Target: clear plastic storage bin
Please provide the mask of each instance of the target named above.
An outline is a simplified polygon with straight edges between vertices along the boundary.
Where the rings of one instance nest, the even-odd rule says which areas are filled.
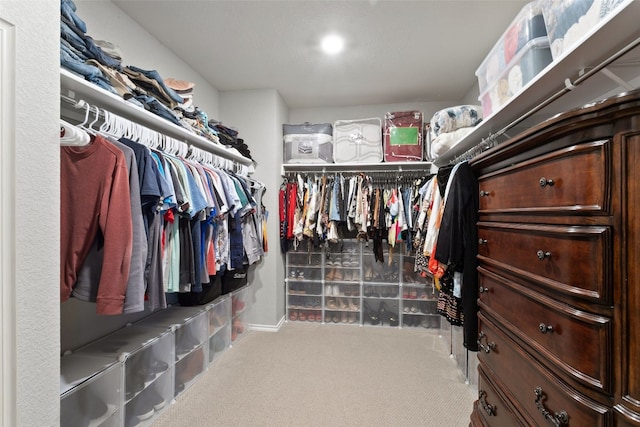
[[[537,39],[547,37],[547,33],[543,15],[542,6],[543,4],[541,0],[537,0],[529,3],[523,7],[519,13],[510,24],[484,60],[476,72],[478,79],[480,93],[486,92],[497,81],[503,77],[507,69],[511,68],[518,53],[531,48],[530,42]]]
[[[249,287],[245,286],[231,294],[231,311],[232,315],[231,334],[231,341],[233,342],[245,336],[248,331],[248,307],[250,302],[249,295]]]
[[[61,425],[68,427],[87,426],[121,425],[121,415],[119,411],[122,405],[122,364],[114,357],[109,358],[96,356],[70,354],[61,357],[61,375],[60,390],[61,398],[60,409]]]
[[[161,310],[137,323],[137,326],[170,331],[174,337],[175,353],[175,379],[174,396],[178,396],[183,391],[204,371],[208,362],[208,344],[209,318],[207,311],[200,307],[185,307],[175,306]]]
[[[574,47],[602,21],[622,10],[624,5],[629,4],[633,0],[544,0],[543,14],[551,49],[551,53],[554,59],[561,57],[566,52]]]
[[[486,83],[486,89],[480,93],[479,100],[482,107],[483,116],[486,118],[498,110],[513,97],[519,93],[533,78],[552,62],[551,51],[550,53],[548,37],[544,36],[531,40],[512,60],[502,71],[502,73],[498,75],[491,81]],[[479,81],[484,80],[487,72],[482,68],[486,65],[483,63],[476,73]]]
[[[171,332],[135,326],[128,326],[113,333],[78,350],[75,354],[86,356],[101,356],[119,360],[123,365],[123,386],[124,426],[140,426],[149,425],[167,405],[172,399],[171,389],[173,382],[173,370],[174,344]]]
[[[209,363],[213,362],[218,355],[228,348],[231,342],[231,297],[227,295],[218,299],[206,307],[209,320],[209,336],[208,340],[209,348]]]

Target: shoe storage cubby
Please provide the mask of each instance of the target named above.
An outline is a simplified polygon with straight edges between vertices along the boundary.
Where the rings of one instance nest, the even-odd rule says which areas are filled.
[[[173,366],[174,344],[170,333],[140,326],[128,326],[113,333],[78,350],[76,356],[104,358],[115,361],[119,361],[122,367],[122,374],[119,378],[118,386],[110,389],[119,391],[119,415],[120,419],[113,419],[114,425],[137,426],[149,426],[160,412],[173,398],[171,391],[173,376]],[[102,426],[104,424],[90,424]]]
[[[437,312],[437,296],[435,287],[431,276],[425,278],[412,270],[415,263],[415,257],[411,256],[403,256],[402,279],[402,324],[406,327],[420,327],[430,329],[439,329],[441,317]]]
[[[209,323],[208,333],[209,357],[209,363],[211,363],[224,351],[230,346],[231,340],[231,296],[225,295],[206,307]]]
[[[232,343],[240,339],[245,336],[248,330],[248,312],[247,308],[249,303],[249,287],[245,286],[231,293],[231,341]]]
[[[391,252],[385,249],[376,256],[369,246],[355,240],[346,240],[336,244],[331,244],[324,248],[315,248],[302,245],[286,254],[286,297],[287,317],[288,321],[308,321],[371,326],[416,327],[439,330],[440,316],[436,311],[437,296],[431,278],[422,276],[414,271],[415,256],[404,254],[404,248],[399,245]]]
[[[159,310],[154,314],[138,322],[139,326],[171,331],[173,336],[175,349],[174,366],[175,380],[173,396],[177,396],[191,385],[198,375],[203,373],[208,363],[208,354],[204,355],[208,350],[208,338],[209,322],[208,313],[201,307],[185,307],[175,306],[163,310]]]
[[[287,253],[287,276],[286,281],[288,286],[287,297],[287,318],[291,320],[317,321],[320,322],[323,320],[323,312],[322,308],[323,300],[323,253],[318,251],[312,251],[304,249],[300,246],[294,251]]]
[[[61,427],[144,427],[152,425],[159,414],[178,396],[199,378],[213,360],[230,346],[233,339],[246,335],[249,317],[249,285],[234,292],[221,296],[206,306],[188,307],[174,306],[159,310],[140,320],[61,357]]]
[[[122,404],[121,400],[122,380],[122,364],[112,358],[68,354],[61,358],[61,382],[60,425],[69,427],[90,426],[116,426],[121,425],[121,414],[119,410]]]

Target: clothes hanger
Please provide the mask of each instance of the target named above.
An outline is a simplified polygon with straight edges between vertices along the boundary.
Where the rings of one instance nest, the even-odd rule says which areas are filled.
[[[95,135],[97,134],[97,130],[92,127],[97,123],[99,119],[100,111],[98,107],[94,106],[90,106],[88,110],[92,110],[95,109],[95,116],[92,122],[91,121],[88,125],[84,126],[84,129],[91,135]]]
[[[84,146],[88,145],[91,141],[90,135],[84,130],[65,121],[61,119],[60,122],[60,146]]]

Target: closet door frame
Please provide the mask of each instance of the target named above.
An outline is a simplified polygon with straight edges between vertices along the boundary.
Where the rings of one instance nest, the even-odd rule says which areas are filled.
[[[15,113],[15,91],[16,47],[15,26],[0,18],[0,233],[2,237],[0,241],[0,394],[0,427],[16,426],[16,404],[15,400],[16,390],[16,347],[15,288],[15,204]]]

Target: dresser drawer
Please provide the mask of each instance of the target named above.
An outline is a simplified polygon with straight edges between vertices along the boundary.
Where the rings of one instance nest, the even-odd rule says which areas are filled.
[[[612,369],[611,350],[613,346],[612,327],[612,319],[582,311],[509,281],[480,267],[479,270],[480,304],[481,308],[500,320],[508,329],[549,360],[554,369],[559,369],[570,377],[602,392],[612,393]],[[523,310],[514,310],[514,307],[527,307]]]
[[[602,140],[573,146],[480,177],[479,182],[480,197],[479,202],[480,213],[543,213],[601,213],[609,210],[610,185],[609,160],[609,140]]]
[[[478,357],[488,372],[503,380],[505,395],[528,421],[529,425],[553,425],[553,420],[558,425],[600,427],[609,426],[613,415],[611,409],[570,388],[542,366],[482,314],[480,312],[479,317],[480,342],[482,347]]]
[[[508,405],[500,396],[499,392],[496,391],[498,387],[494,386],[493,381],[489,379],[490,375],[479,366],[478,390],[477,411],[482,419],[483,425],[488,425],[492,427],[503,427],[526,426],[526,424],[517,417],[511,410]]]
[[[513,274],[533,281],[542,286],[574,297],[585,298],[599,303],[610,304],[612,295],[611,276],[611,231],[609,227],[601,226],[553,226],[479,222],[478,227],[479,246],[478,251],[480,261],[508,271]]]

